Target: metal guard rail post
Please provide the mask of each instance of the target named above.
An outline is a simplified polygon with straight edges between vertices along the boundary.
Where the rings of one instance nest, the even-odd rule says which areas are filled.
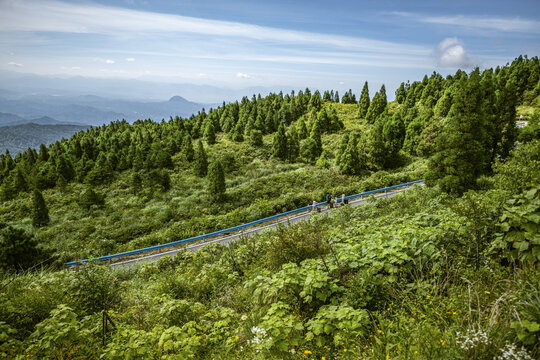
[[[68,262],[63,265],[68,266],[72,266],[90,262],[109,260],[120,257],[132,255],[150,251],[158,250],[163,248],[182,244],[196,241],[234,231],[269,221],[292,214],[312,209],[314,205],[309,205],[304,207],[282,213],[229,228],[185,239],[163,244],[156,245],[139,249],[113,254],[108,255],[96,258],[87,259]],[[348,200],[394,189],[413,185],[425,181],[422,179],[414,181],[400,184],[351,195],[344,197]],[[322,206],[327,204],[327,201],[315,204],[316,207]]]

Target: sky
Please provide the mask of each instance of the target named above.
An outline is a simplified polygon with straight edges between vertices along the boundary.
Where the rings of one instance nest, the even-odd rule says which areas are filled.
[[[129,0],[60,1],[52,0],[0,0],[0,70],[43,75],[136,79],[158,82],[204,84],[236,88],[257,86],[332,89],[353,89],[358,94],[365,80],[371,84],[370,89],[383,83],[390,89],[394,89],[403,81],[421,80],[424,75],[436,71],[444,75],[454,73],[458,68],[469,70],[477,66],[487,68],[506,64],[519,55],[538,56],[540,52],[540,1],[478,1],[464,0],[444,1],[377,1],[203,0],[149,1]]]

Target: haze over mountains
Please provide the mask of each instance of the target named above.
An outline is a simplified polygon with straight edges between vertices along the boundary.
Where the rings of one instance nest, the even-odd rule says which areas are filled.
[[[289,92],[294,88],[289,86],[257,86],[249,87],[217,86],[183,83],[174,83],[174,79],[166,78],[163,82],[149,81],[142,79],[118,79],[93,78],[78,76],[44,76],[27,73],[21,73],[10,71],[0,70],[0,96],[7,97],[23,94],[41,94],[70,96],[77,95],[96,95],[102,97],[128,100],[147,101],[162,101],[178,95],[197,103],[219,103],[239,100],[248,94],[260,94],[264,96],[273,91]]]
[[[202,104],[189,101],[179,96],[175,96],[165,101],[144,101],[113,99],[92,95],[58,95],[51,92],[50,94],[36,94],[28,95],[22,94],[6,96],[0,94],[0,112],[12,114],[25,119],[33,119],[45,116],[50,117],[62,123],[81,124],[97,126],[121,119],[125,119],[130,122],[140,119],[150,118],[156,121],[178,115],[183,117],[187,117],[205,107],[213,106],[210,104]]]
[[[151,119],[155,121],[177,116],[188,117],[204,108],[216,107],[224,101],[236,101],[249,94],[258,94],[265,95],[277,89],[266,87],[258,87],[235,89],[204,85],[165,83],[161,83],[132,79],[108,79],[77,77],[64,77],[44,76],[6,71],[0,71],[0,127],[10,126],[10,129],[3,129],[0,133],[0,151],[4,152],[8,148],[13,154],[44,143],[48,144],[90,126],[98,126],[122,119],[132,122],[141,119]],[[77,125],[70,127],[63,126],[55,129],[55,125]],[[284,87],[278,90],[291,91]],[[192,101],[186,99],[197,99]]]

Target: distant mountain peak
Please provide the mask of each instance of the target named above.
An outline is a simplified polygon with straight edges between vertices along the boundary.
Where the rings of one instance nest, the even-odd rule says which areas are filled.
[[[172,97],[169,100],[169,102],[186,102],[188,101],[184,98],[180,96],[177,95]]]

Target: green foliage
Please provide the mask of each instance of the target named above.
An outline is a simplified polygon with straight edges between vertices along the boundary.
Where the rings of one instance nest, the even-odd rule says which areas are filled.
[[[3,226],[0,223],[0,267],[5,270],[11,271],[16,270],[25,269],[37,262],[41,254],[31,236],[20,229],[16,229],[10,226]]]
[[[89,335],[96,330],[91,327],[91,318],[86,318],[81,322],[71,308],[65,305],[60,305],[51,312],[51,316],[40,323],[36,325],[35,331],[30,335],[31,344],[26,350],[27,357],[38,358],[52,358],[61,359],[73,357],[76,358],[83,358],[91,356],[95,349],[95,344],[91,343]]]
[[[0,276],[0,352],[9,358],[178,358],[213,359],[248,358],[380,358],[425,359],[496,358],[512,347],[523,358],[538,358],[538,262],[531,260],[536,239],[537,194],[528,200],[527,193],[538,186],[538,144],[531,131],[508,157],[501,156],[492,167],[496,175],[490,176],[490,161],[502,152],[513,108],[499,96],[513,87],[519,103],[533,96],[539,65],[537,59],[521,59],[506,67],[482,73],[474,87],[462,70],[444,79],[436,73],[400,87],[398,101],[389,103],[373,122],[358,121],[359,105],[339,103],[338,92],[312,95],[309,89],[296,93],[255,96],[197,113],[188,119],[172,118],[167,122],[138,121],[133,124],[121,121],[82,132],[36,152],[31,149],[14,157],[0,154],[0,184],[7,196],[0,206],[1,229],[32,229],[34,241],[59,257],[58,263],[173,241],[243,223],[306,205],[328,193],[346,195],[423,178],[430,154],[441,152],[437,141],[459,123],[468,132],[477,120],[481,127],[475,146],[488,149],[483,169],[470,185],[477,189],[458,196],[444,194],[438,187],[412,189],[388,199],[368,200],[362,205],[331,210],[331,216],[312,214],[310,221],[240,239],[229,246],[206,246],[196,252],[178,252],[176,257],[125,269],[93,268],[79,272],[45,268],[24,272],[15,277],[3,272]],[[209,159],[220,159],[227,176],[227,195],[218,201],[195,173],[193,139],[200,140],[210,122],[215,130],[215,143],[202,147]],[[45,191],[53,223],[45,227],[31,228],[32,182]],[[79,195],[87,189],[86,181],[91,182],[93,191],[107,195],[107,207],[87,206],[92,212],[78,210]],[[287,158],[272,158],[272,141],[281,122],[287,137]],[[358,175],[346,176],[337,169],[355,148],[346,149],[356,137]],[[58,173],[62,156],[73,165],[75,177],[69,181]],[[101,310],[105,308],[113,321],[102,347]],[[296,131],[303,157],[293,157]],[[515,248],[509,234],[529,243]],[[534,127],[533,107],[523,114]],[[447,169],[462,166],[450,156]],[[376,102],[387,102],[382,88]],[[466,92],[476,87],[481,95]],[[478,109],[468,103],[478,99]],[[343,96],[349,103],[352,91]]]
[[[480,175],[485,174],[488,168],[491,155],[491,150],[489,146],[486,117],[482,103],[484,96],[483,90],[480,86],[480,79],[478,71],[473,71],[469,79],[464,78],[460,80],[453,104],[441,133],[437,138],[436,152],[430,161],[430,169],[426,177],[427,184],[438,184],[443,191],[460,194],[475,186],[476,180]]]
[[[251,146],[258,147],[262,146],[264,144],[263,140],[263,136],[261,131],[256,129],[251,131],[249,139],[249,143]]]
[[[281,122],[275,135],[274,136],[272,148],[272,156],[280,158],[284,160],[288,158],[288,152],[287,137],[285,133],[285,126],[283,122]]]
[[[214,126],[212,121],[208,121],[204,130],[204,140],[210,145],[215,144],[216,140],[216,136]]]
[[[316,347],[327,347],[348,348],[350,344],[354,342],[358,336],[366,334],[366,329],[369,323],[369,317],[366,310],[357,310],[345,304],[341,306],[329,305],[322,306],[314,317],[308,321],[307,326],[306,341],[313,342]]]
[[[195,155],[193,147],[192,140],[191,136],[188,134],[186,134],[183,140],[182,145],[182,149],[181,151],[187,161],[189,162],[193,161]]]
[[[368,110],[366,116],[366,120],[370,123],[374,123],[377,118],[384,113],[387,109],[387,103],[386,92],[384,84],[381,87],[380,91],[376,93],[371,102]]]
[[[104,196],[100,194],[94,190],[90,187],[88,187],[81,195],[78,201],[79,205],[83,208],[87,210],[90,210],[92,206],[102,207],[105,203]]]
[[[494,247],[500,249],[507,251],[508,256],[514,260],[518,259],[523,263],[532,265],[537,264],[540,260],[540,196],[537,188],[534,188],[508,201],[504,211],[500,219],[499,227],[501,232],[494,243]]]
[[[363,86],[361,94],[358,105],[359,106],[358,111],[358,116],[361,118],[365,118],[368,112],[368,110],[370,106],[370,99],[369,95],[368,82],[366,81]]]
[[[33,197],[32,220],[32,225],[35,227],[39,227],[47,225],[50,221],[49,216],[49,212],[42,194],[39,190],[35,189],[33,193]]]
[[[208,168],[208,164],[207,157],[204,147],[201,140],[199,140],[197,144],[197,150],[195,156],[195,163],[194,167],[195,173],[197,176],[202,177],[206,176]]]
[[[538,344],[538,337],[540,334],[540,293],[538,283],[533,282],[525,284],[524,288],[517,294],[519,299],[517,306],[517,310],[519,314],[519,320],[512,322],[511,326],[516,332],[518,338],[523,344],[530,345]]]
[[[220,160],[216,159],[210,166],[208,170],[208,191],[213,198],[219,201],[222,200],[226,190],[224,169],[222,164]]]
[[[359,175],[362,164],[360,163],[360,159],[357,145],[357,141],[355,136],[350,137],[346,134],[343,138],[342,141],[349,139],[344,151],[340,154],[339,161],[337,164],[341,173],[351,175]]]
[[[528,189],[537,186],[540,175],[540,140],[534,140],[527,144],[518,144],[515,149],[511,152],[512,156],[507,159],[503,159],[496,161],[493,167],[495,174],[494,180],[497,187],[515,194],[521,193]]]
[[[320,224],[314,223],[302,223],[297,226],[291,228],[279,227],[275,235],[271,241],[271,245],[267,255],[268,264],[271,268],[278,269],[283,265],[289,263],[293,263],[300,264],[303,260],[324,255],[329,252],[329,244],[324,240],[325,232]]]
[[[121,290],[119,281],[114,274],[111,269],[105,266],[95,265],[90,264],[84,266],[76,273],[73,281],[69,287],[70,296],[73,308],[82,313],[90,315],[105,310],[112,309],[119,304],[121,297]]]

